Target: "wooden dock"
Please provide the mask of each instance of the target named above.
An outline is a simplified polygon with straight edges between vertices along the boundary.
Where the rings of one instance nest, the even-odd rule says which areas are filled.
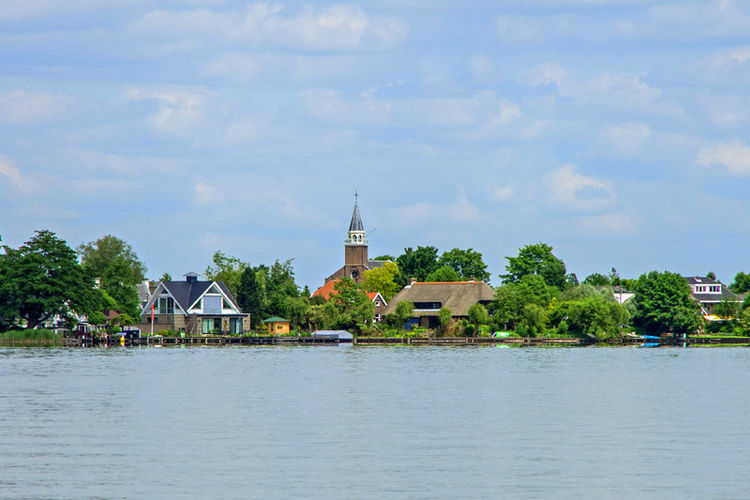
[[[113,346],[123,345],[128,347],[143,346],[205,345],[217,346],[232,345],[307,345],[311,344],[315,345],[336,344],[347,341],[331,337],[299,336],[252,336],[244,337],[222,336],[180,337],[148,336],[122,340],[118,335],[111,335],[107,337],[66,338],[64,345],[72,347]]]

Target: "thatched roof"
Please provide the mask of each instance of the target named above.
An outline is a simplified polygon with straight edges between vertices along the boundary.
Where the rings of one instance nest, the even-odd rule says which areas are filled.
[[[394,313],[398,302],[409,301],[415,303],[424,303],[428,302],[439,303],[443,307],[449,308],[453,316],[467,316],[469,307],[479,302],[485,303],[494,299],[494,290],[483,281],[464,281],[462,282],[415,282],[401,290],[389,303],[384,312],[388,314]],[[421,310],[415,306],[413,317],[432,316],[437,314],[437,310]]]

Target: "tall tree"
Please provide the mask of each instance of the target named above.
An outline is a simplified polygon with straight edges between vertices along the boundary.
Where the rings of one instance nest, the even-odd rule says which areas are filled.
[[[204,273],[209,281],[222,281],[233,295],[236,296],[240,284],[240,280],[243,272],[250,265],[236,257],[230,256],[217,249],[212,258],[212,263],[206,269]]]
[[[114,299],[116,303],[115,307],[132,318],[140,319],[140,303],[136,287],[131,282],[127,281],[130,276],[130,264],[123,257],[118,256],[104,269],[100,283],[101,287],[108,295]]]
[[[612,284],[611,280],[609,277],[599,273],[592,273],[584,279],[583,283],[588,284],[594,286],[608,286]]]
[[[404,253],[397,258],[396,261],[400,274],[397,281],[400,286],[404,286],[410,278],[414,278],[420,281],[425,281],[428,275],[438,268],[437,258],[438,248],[431,246],[419,246],[415,251],[410,247],[404,249]]]
[[[240,284],[236,297],[241,310],[246,313],[250,313],[251,323],[253,327],[259,326],[264,318],[264,314],[267,308],[267,303],[266,282],[267,274],[266,269],[247,267],[241,275]]]
[[[489,281],[490,275],[485,264],[481,253],[470,248],[465,250],[454,248],[452,250],[446,251],[442,254],[438,260],[438,265],[443,266],[448,266],[455,270],[461,280],[467,280],[473,278],[478,280]]]
[[[362,284],[365,289],[370,292],[379,292],[387,301],[397,293],[400,288],[396,281],[399,271],[397,264],[393,262],[385,262],[381,267],[377,267],[367,271],[363,275],[363,279]]]
[[[521,278],[527,275],[537,275],[542,277],[548,285],[556,287],[560,289],[564,288],[566,283],[566,267],[563,261],[552,254],[552,247],[544,243],[540,243],[527,245],[520,249],[517,257],[505,257],[508,261],[506,268],[507,274],[499,275],[505,283],[514,283],[519,282]]]
[[[363,288],[351,279],[347,278],[343,278],[340,282],[336,283],[334,287],[337,292],[328,302],[334,305],[338,314],[337,319],[337,328],[354,329],[361,332],[364,327],[371,324],[375,313],[375,307]]]
[[[93,287],[93,281],[84,271],[77,261],[76,254],[65,241],[60,239],[52,231],[42,230],[18,249],[4,248],[6,253],[1,260],[0,272],[0,321],[4,324],[12,324],[17,317],[26,321],[28,328],[34,328],[56,314],[65,315],[71,310],[81,313],[92,313],[99,305]]]
[[[750,275],[743,272],[738,272],[735,276],[733,283],[729,287],[730,290],[735,293],[745,293],[750,292]]]
[[[112,235],[107,235],[97,240],[79,245],[77,249],[84,269],[96,278],[102,278],[106,269],[118,258],[127,263],[127,270],[122,277],[123,282],[134,285],[141,282],[145,279],[146,266],[142,263],[129,243]]]
[[[699,308],[697,303],[692,297],[691,290],[686,280],[676,273],[651,271],[647,274],[641,275],[636,283],[634,300],[636,305],[636,309],[633,321],[637,326],[641,326],[648,331],[659,332],[673,331],[679,333],[685,333],[695,331],[699,323]]]

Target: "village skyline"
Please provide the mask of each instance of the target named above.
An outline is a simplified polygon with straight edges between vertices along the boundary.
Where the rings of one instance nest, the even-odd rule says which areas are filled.
[[[131,243],[153,276],[201,271],[217,249],[255,264],[295,258],[298,282],[314,290],[341,260],[353,190],[357,188],[372,255],[401,253],[406,247],[473,248],[483,253],[494,282],[518,247],[540,241],[548,243],[578,277],[615,268],[630,278],[653,269],[696,275],[713,271],[725,283],[746,266],[750,248],[750,143],[750,97],[750,7],[736,0],[702,0],[679,5],[660,0],[604,2],[550,0],[477,2],[469,6],[437,2],[266,4],[224,0],[202,5],[189,1],[140,2],[72,0],[64,3],[28,1],[4,4],[0,17],[4,40],[0,60],[0,229],[4,244],[18,248],[35,230],[50,229],[74,246],[111,233]]]

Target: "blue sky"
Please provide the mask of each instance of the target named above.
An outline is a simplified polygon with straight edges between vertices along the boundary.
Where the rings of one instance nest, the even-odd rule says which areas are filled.
[[[0,229],[5,244],[18,247],[37,229],[52,229],[74,246],[111,233],[131,243],[153,277],[203,271],[217,248],[255,264],[293,257],[299,283],[314,288],[342,264],[345,235],[356,189],[373,256],[425,243],[443,249],[471,247],[482,252],[497,284],[507,257],[529,242],[546,241],[580,278],[615,267],[626,278],[663,268],[689,275],[713,271],[727,283],[738,270],[750,271],[750,86],[750,4],[736,0],[690,1],[525,0],[460,2],[408,0],[365,3],[108,0],[5,0],[0,8]]]

